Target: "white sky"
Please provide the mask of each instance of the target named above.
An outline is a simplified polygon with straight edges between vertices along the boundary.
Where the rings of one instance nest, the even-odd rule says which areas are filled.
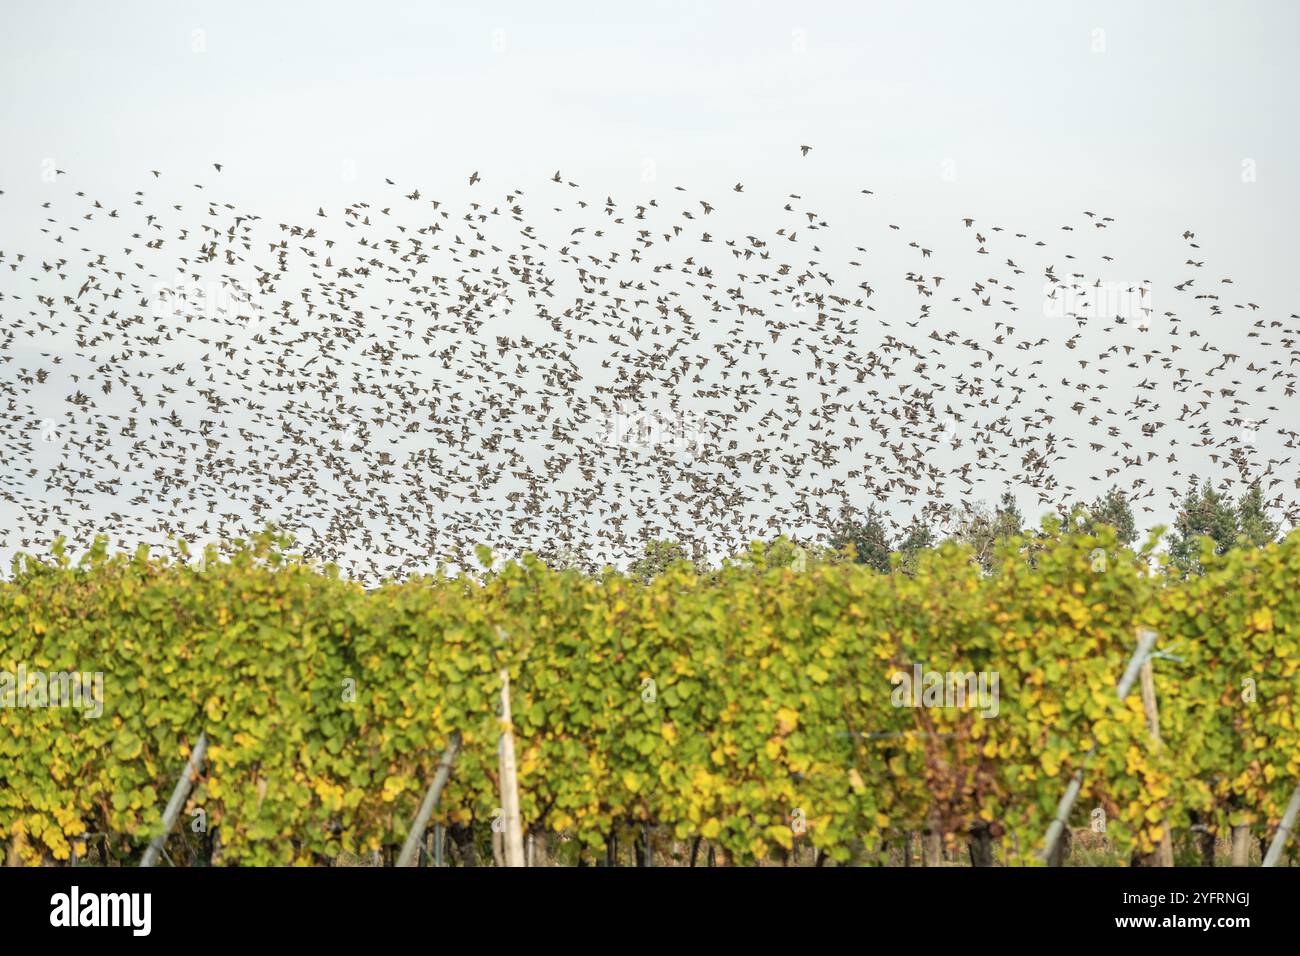
[[[1290,3],[547,3],[67,3],[8,3],[0,36],[0,250],[39,253],[40,202],[78,190],[124,207],[152,168],[165,171],[159,189],[214,183],[210,162],[223,162],[219,197],[276,222],[307,222],[318,207],[337,209],[356,198],[385,203],[384,177],[456,203],[472,197],[465,177],[477,170],[496,200],[517,185],[539,210],[549,208],[548,177],[558,167],[595,204],[609,194],[624,208],[680,185],[720,206],[717,223],[770,231],[788,192],[827,218],[846,256],[857,242],[872,243],[867,275],[883,287],[919,262],[898,235],[932,247],[954,283],[982,275],[960,217],[1052,239],[1089,209],[1117,220],[1104,234],[1070,237],[1077,255],[1113,255],[1113,280],[1151,279],[1157,313],[1170,306],[1169,286],[1190,276],[1179,234],[1192,229],[1207,262],[1197,286],[1231,275],[1235,299],[1262,306],[1251,318],[1285,318],[1300,309],[1293,231],[1300,208],[1297,39],[1300,7]],[[1027,264],[1017,335],[1064,340],[1073,331],[1041,315],[1042,264],[1069,269],[1053,248]],[[1222,318],[1187,319],[1223,349],[1260,359],[1226,300]],[[1077,374],[1073,353],[1047,353],[1043,377]],[[897,332],[916,305],[883,289],[876,308],[898,302]],[[1062,468],[1062,480],[1082,482],[1093,463],[1086,454]],[[993,321],[940,313],[933,324],[942,330],[978,320],[981,336]],[[1294,405],[1282,405],[1270,423],[1295,428]],[[52,185],[40,175],[50,162],[69,174]],[[1165,499],[1141,523],[1169,519]],[[1176,409],[1185,395],[1155,396]],[[1111,381],[1113,403],[1128,400]]]

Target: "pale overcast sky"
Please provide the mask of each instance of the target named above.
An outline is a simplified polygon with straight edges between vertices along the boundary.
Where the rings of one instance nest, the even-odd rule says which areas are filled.
[[[778,204],[793,190],[829,219],[844,252],[889,221],[943,253],[962,241],[961,217],[1044,236],[1092,209],[1117,221],[1103,236],[1078,236],[1090,253],[1111,255],[1121,281],[1151,280],[1157,314],[1169,285],[1186,277],[1181,232],[1195,231],[1214,278],[1233,276],[1233,294],[1262,306],[1259,315],[1227,314],[1199,327],[1222,349],[1258,359],[1276,356],[1245,341],[1246,321],[1300,312],[1300,279],[1292,231],[1300,211],[1300,71],[1295,54],[1300,5],[1284,2],[580,3],[9,2],[0,32],[0,250],[41,255],[39,201],[74,188],[124,206],[154,168],[182,183],[212,183],[211,162],[224,163],[219,197],[274,222],[307,222],[318,207],[337,208],[359,197],[378,203],[386,177],[459,203],[471,197],[465,179],[475,170],[498,197],[513,187],[539,193],[558,167],[598,204],[608,194],[625,207],[683,184],[696,196],[728,198],[733,182],[744,181],[746,202]],[[902,241],[879,249],[870,266],[882,283],[916,264]],[[1019,316],[1020,333],[1057,337],[1031,299]],[[718,214],[742,235],[751,210],[738,201]],[[1047,373],[1076,374],[1072,354],[1046,358]],[[1039,297],[1043,263],[1034,261],[1024,293]],[[1283,406],[1271,424],[1295,428],[1294,406]],[[41,174],[52,165],[68,173],[53,186]],[[1085,454],[1067,476],[1075,480],[1091,466]],[[1169,518],[1165,499],[1143,522]],[[876,206],[858,204],[862,188],[874,189]]]

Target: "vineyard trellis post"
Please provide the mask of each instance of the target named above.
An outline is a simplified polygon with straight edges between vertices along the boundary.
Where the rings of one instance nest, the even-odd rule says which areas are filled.
[[[1289,835],[1296,823],[1297,817],[1300,813],[1300,783],[1298,783],[1293,792],[1290,800],[1265,858],[1261,865],[1265,867],[1275,867],[1280,859]]]
[[[433,779],[424,797],[404,843],[397,865],[399,867],[406,867],[411,865],[421,844],[430,817],[448,780],[461,743],[461,735],[458,730],[451,735],[438,765]]]
[[[503,850],[504,860],[506,867],[524,867],[525,861],[517,783],[517,771],[515,758],[509,690],[509,671],[504,667],[501,671],[502,687],[501,691],[502,727],[499,743],[500,794],[504,819]]]
[[[1231,843],[1231,865],[1235,867],[1249,866],[1249,862],[1251,843],[1251,827],[1247,824],[1241,824],[1230,827]]]
[[[1140,671],[1140,687],[1143,706],[1153,747],[1158,752],[1164,748],[1159,726],[1159,713],[1154,678],[1154,669],[1152,660],[1149,655],[1142,663]],[[1157,866],[1166,868],[1174,865],[1171,834],[1166,819],[1161,820],[1162,837],[1157,849],[1156,858]]]
[[[1081,789],[1083,778],[1083,771],[1081,766],[1073,775],[1067,788],[1058,804],[1054,817],[1044,837],[1044,846],[1038,855],[1042,862],[1050,862],[1067,823],[1071,811]],[[1125,700],[1137,679],[1142,665],[1146,660],[1154,646],[1157,637],[1156,632],[1143,628],[1139,633],[1138,645],[1130,659],[1128,666],[1117,687],[1117,693],[1120,701]],[[1095,742],[1082,757],[1085,761],[1096,749]]]
[[[161,831],[153,837],[140,863],[141,868],[154,866],[166,840],[190,793],[195,778],[201,767],[206,754],[208,743],[206,732],[202,732],[193,749],[164,811],[161,823]]]

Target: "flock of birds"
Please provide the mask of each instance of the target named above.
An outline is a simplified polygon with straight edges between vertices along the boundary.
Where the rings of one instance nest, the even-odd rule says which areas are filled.
[[[1121,488],[1139,515],[1168,512],[1197,477],[1230,487],[1258,481],[1270,506],[1295,522],[1295,431],[1275,422],[1296,387],[1297,315],[1281,317],[1235,295],[1231,281],[1212,272],[1192,230],[1182,233],[1186,275],[1161,284],[1122,274],[1109,254],[1088,254],[1116,221],[1090,211],[1042,236],[954,214],[950,233],[928,241],[875,212],[870,188],[841,204],[853,226],[841,231],[797,192],[768,202],[737,183],[725,196],[701,197],[678,185],[637,203],[592,195],[557,171],[531,189],[498,189],[474,172],[456,205],[385,179],[380,200],[317,210],[302,222],[272,222],[216,196],[212,182],[175,184],[157,170],[118,205],[72,187],[62,170],[28,219],[0,189],[0,218],[29,227],[25,251],[0,245],[0,550],[39,548],[60,533],[82,546],[101,531],[128,543],[228,539],[274,523],[296,535],[302,550],[368,579],[472,562],[474,545],[593,565],[635,557],[649,538],[676,538],[711,556],[782,532],[806,537],[828,527],[845,505],[942,524],[1005,487],[1025,496],[1031,514]],[[885,257],[912,263],[882,275]]]

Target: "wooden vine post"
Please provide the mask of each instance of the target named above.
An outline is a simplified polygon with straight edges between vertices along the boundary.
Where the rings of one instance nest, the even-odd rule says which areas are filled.
[[[1152,660],[1149,656],[1142,664],[1140,671],[1140,687],[1143,706],[1153,747],[1158,752],[1164,747],[1160,732],[1157,701]],[[1166,820],[1161,820],[1162,836],[1155,855],[1155,862],[1158,867],[1173,867],[1174,863],[1171,835]]]
[[[155,865],[170,832],[183,808],[204,760],[208,744],[206,733],[202,732],[194,747],[184,769],[175,787],[163,814],[160,831],[153,837],[140,863],[140,867],[151,867]]]
[[[501,696],[501,734],[499,742],[500,796],[504,818],[503,851],[505,867],[525,867],[525,860],[517,783],[517,772],[512,727],[508,669],[504,668],[500,671],[502,683]]]

